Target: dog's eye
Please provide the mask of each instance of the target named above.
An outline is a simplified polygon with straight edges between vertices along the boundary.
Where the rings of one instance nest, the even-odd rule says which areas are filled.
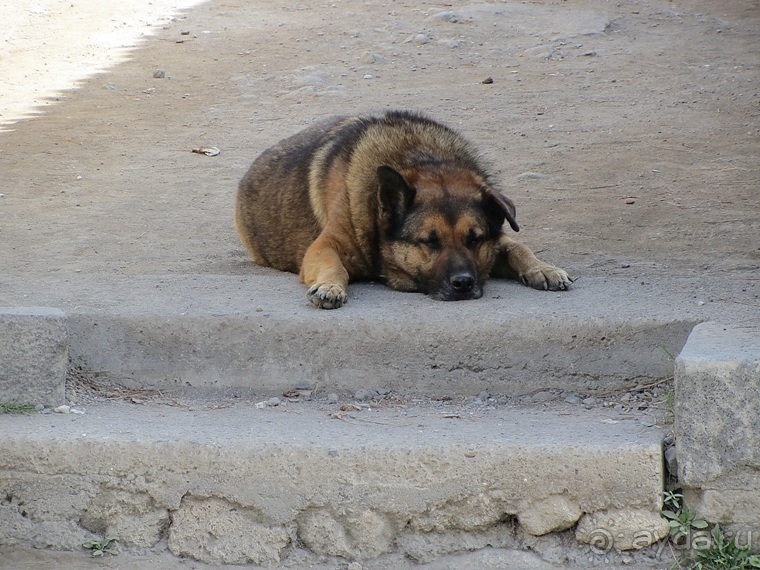
[[[436,249],[440,247],[440,240],[436,232],[431,232],[428,236],[420,239],[420,243],[425,245],[433,249]]]
[[[469,248],[473,248],[477,246],[484,241],[485,237],[483,234],[477,234],[474,230],[470,230],[467,239],[467,245]]]

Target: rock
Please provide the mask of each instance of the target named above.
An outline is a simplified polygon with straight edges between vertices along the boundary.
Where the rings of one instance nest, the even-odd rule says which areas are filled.
[[[382,514],[369,510],[344,512],[339,515],[326,508],[308,510],[298,521],[298,535],[307,547],[318,554],[351,558],[373,558],[389,552],[393,549],[394,527]]]
[[[454,39],[442,39],[437,42],[440,45],[453,49],[459,48],[461,44],[458,40]]]
[[[442,21],[453,23],[459,23],[460,19],[454,12],[450,11],[443,11],[432,15],[431,18]]]
[[[481,400],[482,402],[486,402],[491,396],[487,391],[483,391],[478,394],[477,399]]]
[[[378,394],[376,390],[368,389],[360,389],[355,392],[354,398],[361,402],[370,400],[377,396]]]
[[[576,405],[581,403],[582,401],[581,397],[579,395],[570,393],[563,400],[567,403]]]
[[[531,397],[531,403],[542,403],[550,401],[554,399],[555,395],[550,392],[546,391],[542,391],[535,394]]]
[[[387,59],[375,53],[367,52],[361,57],[360,62],[366,65],[379,64],[386,63]]]
[[[40,412],[44,410],[45,408],[44,404],[37,404],[35,407],[36,411]]]
[[[591,396],[586,398],[582,400],[583,405],[587,407],[592,407],[597,405],[598,401],[596,397]]]
[[[337,403],[339,400],[339,398],[337,394],[336,393],[332,393],[328,395],[328,403],[333,404]]]
[[[527,57],[532,57],[538,59],[550,59],[554,55],[555,51],[554,46],[550,45],[544,45],[526,49],[522,54]]]
[[[69,414],[71,409],[70,406],[66,405],[60,405],[52,410],[56,413],[65,414]]]
[[[528,534],[538,536],[567,529],[574,525],[583,514],[578,504],[562,495],[554,495],[533,504],[526,510],[518,514],[518,522]]]
[[[308,382],[304,381],[300,382],[299,382],[295,385],[295,389],[301,391],[305,391],[312,390],[313,386]]]
[[[275,407],[280,405],[281,403],[281,399],[277,397],[273,397],[266,401],[266,406],[271,407]]]
[[[416,34],[405,40],[405,43],[414,43],[417,45],[424,45],[430,42],[430,38],[426,35],[421,33],[420,34]]]
[[[168,549],[177,556],[188,556],[205,563],[241,565],[251,563],[256,565],[271,566],[281,563],[281,554],[291,539],[286,529],[276,524],[269,526],[260,522],[264,517],[257,510],[214,497],[196,497],[189,494],[183,498],[178,510],[173,512],[168,534]]]
[[[153,72],[153,78],[165,78],[165,71],[158,69]]]
[[[548,178],[546,175],[540,173],[534,172],[525,172],[518,175],[517,178],[518,182],[534,181],[541,180]]]
[[[677,451],[675,446],[671,446],[666,449],[664,453],[664,458],[667,469],[669,473],[673,475],[677,475],[678,469],[677,455]]]
[[[607,510],[584,515],[580,520],[576,529],[576,540],[581,543],[590,544],[595,553],[606,553],[614,549],[618,551],[637,550],[651,545],[668,536],[669,532],[669,526],[667,522],[659,513],[645,510]]]

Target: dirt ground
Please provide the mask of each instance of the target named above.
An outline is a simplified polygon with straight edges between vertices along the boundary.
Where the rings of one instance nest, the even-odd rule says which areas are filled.
[[[760,1],[689,1],[645,0],[631,4],[593,0],[513,2],[479,1],[427,2],[229,2],[219,0],[187,10],[145,42],[128,61],[66,93],[40,117],[16,123],[11,132],[0,133],[0,253],[4,276],[39,285],[49,278],[76,278],[77,274],[221,274],[261,272],[249,262],[232,226],[233,198],[238,180],[259,151],[324,115],[408,108],[424,111],[464,132],[481,150],[517,204],[522,239],[576,277],[604,276],[663,281],[685,276],[719,284],[708,293],[744,312],[757,314],[760,249],[760,73]],[[0,304],[20,304],[15,280],[0,295]],[[222,154],[211,157],[190,152],[198,146],[217,146]]]

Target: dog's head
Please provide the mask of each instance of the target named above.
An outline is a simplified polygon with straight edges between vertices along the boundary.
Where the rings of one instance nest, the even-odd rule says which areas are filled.
[[[484,177],[470,170],[437,164],[426,168],[416,167],[400,171],[384,165],[378,168],[378,222],[382,273],[387,285],[397,290],[422,292],[436,299],[448,301],[474,299],[482,296],[482,286],[496,259],[501,229],[505,220],[518,232],[513,202],[488,186]]]

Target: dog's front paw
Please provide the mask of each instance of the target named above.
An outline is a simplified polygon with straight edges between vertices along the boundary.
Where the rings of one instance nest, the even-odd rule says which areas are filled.
[[[340,285],[336,284],[325,283],[323,284],[316,284],[307,291],[307,297],[316,307],[324,309],[335,309],[340,307],[347,303],[347,294],[344,288]]]
[[[524,284],[537,289],[556,291],[563,290],[568,290],[573,280],[565,271],[555,266],[542,262],[540,262],[521,275],[520,278]]]

